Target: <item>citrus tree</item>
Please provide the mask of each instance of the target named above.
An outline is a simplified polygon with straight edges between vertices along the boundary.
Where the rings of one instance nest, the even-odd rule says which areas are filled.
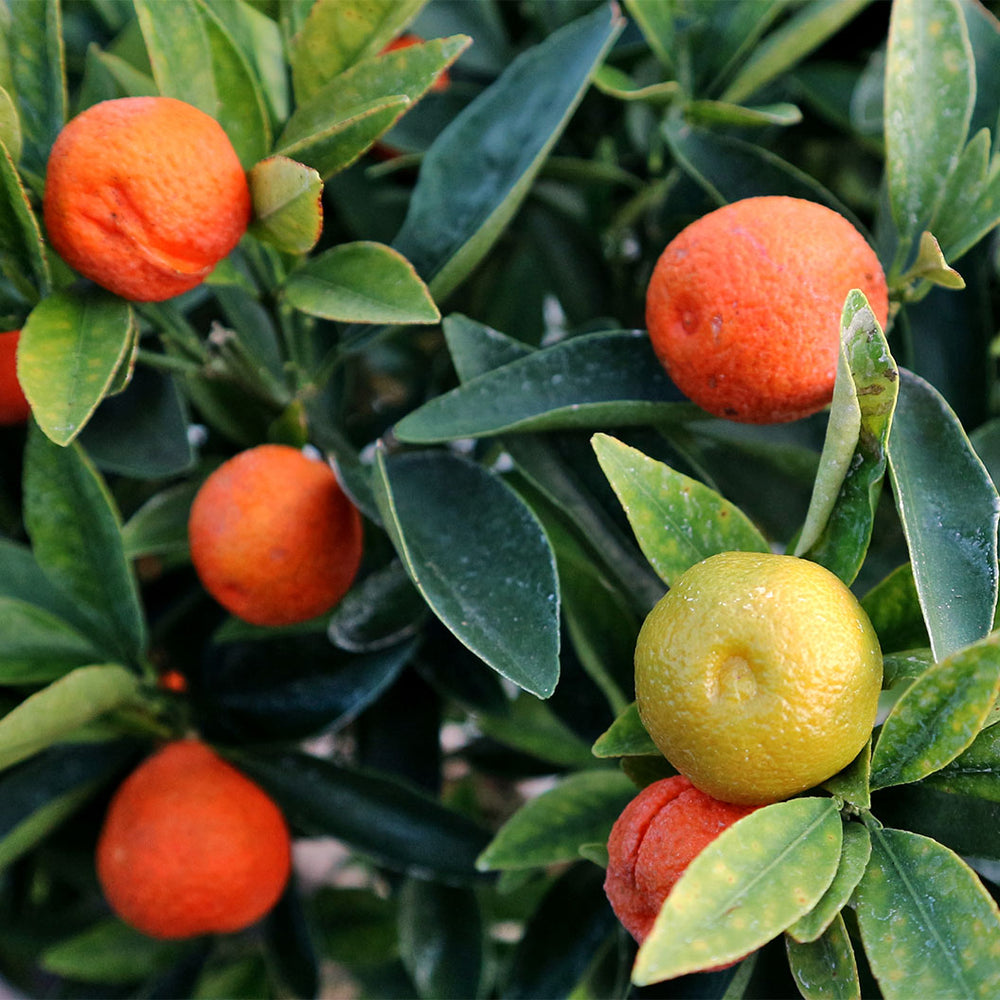
[[[0,326],[21,333],[0,389],[23,392],[28,410],[3,399],[0,460],[0,976],[22,995],[481,997],[995,997],[1000,991],[1000,651],[995,626],[1000,448],[995,344],[1000,266],[1000,27],[994,6],[973,0],[524,0],[3,0],[0,12]],[[678,578],[710,555],[736,551],[779,553],[820,564],[854,592],[879,641],[883,674],[875,725],[849,766],[801,793],[755,806],[695,857],[639,945],[619,922],[604,890],[610,831],[639,790],[675,773],[639,719],[632,662],[642,622]],[[672,382],[646,334],[645,293],[660,253],[688,224],[733,201],[780,194],[830,207],[866,236],[884,270],[890,305],[885,324],[859,289],[844,300],[831,404],[804,419],[750,425],[700,410]],[[185,292],[155,300],[109,291],[84,254],[70,265],[50,238],[44,203],[51,150],[69,121],[100,102],[136,97],[176,98],[220,123],[246,176],[252,209],[237,247]],[[94,855],[115,794],[159,746],[193,735],[277,806],[293,837],[293,872],[266,917],[232,932],[159,938],[126,922],[101,888]],[[187,517],[204,481],[226,460],[262,445],[288,445],[332,466],[363,525],[361,564],[346,595],[323,614],[282,626],[252,624],[224,610],[194,570]],[[165,128],[150,151],[172,157],[186,138]],[[116,161],[96,146],[92,180]],[[204,838],[183,836],[177,850],[194,853]]]

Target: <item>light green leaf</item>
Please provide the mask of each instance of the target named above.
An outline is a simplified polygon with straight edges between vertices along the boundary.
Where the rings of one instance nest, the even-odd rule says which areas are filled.
[[[897,394],[899,374],[881,329],[863,293],[854,289],[847,297],[842,316],[838,370],[823,451],[805,523],[793,553],[824,565],[849,585],[854,580],[867,554],[887,462],[886,450]]]
[[[593,82],[595,87],[603,93],[622,101],[646,101],[653,105],[668,105],[677,99],[683,92],[680,83],[674,80],[641,85],[634,82],[627,74],[615,67],[605,63],[594,73]]]
[[[884,722],[873,754],[871,784],[875,788],[917,781],[948,764],[974,741],[1000,693],[1000,633],[994,633],[986,639],[966,648],[929,668],[907,688]]]
[[[736,960],[769,941],[814,907],[832,882],[841,857],[842,825],[834,799],[807,797],[769,805],[750,814],[719,834],[689,865],[668,896],[647,938],[640,946],[631,978],[636,985],[645,985]]]
[[[376,496],[384,524],[408,572],[434,613],[468,647],[497,672],[540,698],[553,693],[559,674],[559,595],[554,555],[534,514],[504,482],[477,464],[445,452],[419,452],[389,455],[380,449],[376,463]],[[503,622],[497,619],[498,607],[504,608]]]
[[[23,138],[19,115],[15,104],[8,91],[0,87],[0,142],[10,155],[11,159],[15,165],[19,161],[23,146]]]
[[[138,697],[138,680],[135,674],[118,664],[101,664],[78,668],[27,698],[0,720],[0,770],[28,758],[66,737],[85,724]]]
[[[970,746],[951,762],[925,779],[925,783],[949,793],[967,795],[994,802],[1000,802],[1000,725],[996,724],[982,730]]]
[[[710,488],[606,434],[596,434],[591,441],[602,468],[623,507],[643,552],[662,580],[670,586],[688,568],[711,555],[734,550],[770,552],[768,542],[741,510]]]
[[[904,830],[872,829],[872,858],[854,897],[858,923],[867,958],[886,1000],[909,1000],[920,996],[942,1000],[992,1000],[1000,991],[1000,914],[994,901],[974,873],[958,856],[934,840]]]
[[[675,41],[675,9],[659,0],[624,0],[624,5],[628,14],[638,25],[650,49],[667,72],[671,72],[673,65],[673,52]]]
[[[628,756],[657,756],[661,754],[641,722],[634,700],[617,717],[609,728],[597,739],[592,748],[593,756],[601,758]]]
[[[424,158],[405,221],[393,244],[414,264],[438,301],[443,300],[469,273],[493,245],[525,197],[537,173],[581,99],[592,74],[625,24],[615,7],[604,5],[551,34],[541,43],[518,56],[497,80],[458,114],[440,134]],[[489,149],[489,169],[484,169],[483,150]]]
[[[802,113],[798,107],[789,103],[780,103],[771,105],[749,107],[721,101],[699,100],[688,103],[685,107],[685,116],[692,124],[709,126],[724,125],[736,128],[761,127],[776,125],[787,126],[799,123],[802,119]]]
[[[282,289],[290,305],[307,314],[344,322],[398,324],[431,324],[440,321],[440,314],[428,290],[412,266],[398,251],[379,243],[361,241],[339,245],[312,258],[290,274]]]
[[[842,915],[838,913],[830,924],[818,938],[803,944],[790,936],[786,937],[786,945],[790,968],[800,993],[805,1000],[861,1000],[861,988],[853,946]]]
[[[304,254],[314,247],[321,233],[323,221],[322,196],[323,184],[318,172],[306,165],[282,156],[273,156],[259,162],[249,171],[248,178],[253,204],[253,220],[250,229],[252,235],[287,253]]]
[[[12,282],[27,301],[33,302],[50,291],[51,275],[39,222],[32,209],[14,161],[6,147],[0,147],[0,272]]]
[[[480,870],[517,870],[538,867],[578,859],[581,846],[606,841],[619,814],[639,791],[631,780],[616,769],[577,771],[562,779],[555,787],[528,801],[503,825],[476,862]]]
[[[471,378],[455,389],[434,398],[404,417],[394,428],[400,440],[416,443],[436,443],[464,437],[480,437],[504,432],[579,427],[609,427],[653,422],[691,411],[658,362],[645,331],[613,331],[576,336]]]
[[[916,587],[936,661],[984,637],[992,627],[997,598],[997,527],[1000,508],[997,491],[951,408],[930,384],[901,368],[899,394],[889,442],[889,464],[895,499],[909,549]]]
[[[885,117],[886,171],[891,214],[900,238],[892,270],[897,273],[905,264],[921,232],[933,229],[932,221],[942,200],[947,178],[955,168],[966,142],[975,99],[975,62],[964,18],[959,0],[899,0],[892,5],[885,77]],[[935,121],[935,128],[927,128],[927,121]]]
[[[115,386],[117,376],[136,347],[137,329],[131,308],[125,300],[105,292],[82,293],[61,290],[45,298],[33,309],[23,327],[18,349],[18,377],[40,427],[51,440],[60,445],[67,445],[80,433],[98,405]]]

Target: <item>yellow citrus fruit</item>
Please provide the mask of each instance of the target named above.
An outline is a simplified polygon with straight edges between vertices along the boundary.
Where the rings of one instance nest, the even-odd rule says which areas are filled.
[[[274,906],[284,889],[291,871],[291,840],[286,822],[277,805],[261,788],[196,738],[170,742],[142,763],[124,781],[113,796],[98,841],[96,859],[98,878],[109,905],[128,924],[154,938],[173,939],[241,930],[260,919]]]
[[[716,416],[747,423],[774,423],[799,419],[819,410],[831,401],[839,352],[841,314],[848,294],[853,288],[863,291],[882,327],[889,319],[886,280],[878,258],[861,233],[846,218],[821,204],[782,195],[743,199],[706,214],[688,226],[670,242],[658,260],[647,289],[646,322],[655,352],[677,386],[695,403]]]
[[[161,301],[196,287],[237,244],[251,219],[252,205],[245,173],[226,133],[215,119],[183,101],[165,97],[129,97],[99,102],[80,113],[63,128],[53,145],[47,166],[43,205],[46,230],[55,251],[79,273],[124,298],[136,301]]]
[[[850,763],[864,746],[874,725],[882,679],[882,655],[871,622],[850,590],[829,570],[805,559],[768,553],[726,552],[709,557],[685,571],[644,620],[635,649],[636,703],[643,724],[667,760],[704,793],[728,802],[756,805],[782,800],[821,783]]]

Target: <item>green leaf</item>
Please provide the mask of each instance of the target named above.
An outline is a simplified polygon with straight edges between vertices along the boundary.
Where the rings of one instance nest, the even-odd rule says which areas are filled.
[[[624,72],[606,63],[598,68],[593,77],[593,85],[603,93],[622,101],[645,101],[654,106],[668,105],[675,101],[684,92],[678,81],[666,81],[643,85],[636,83]]]
[[[253,203],[252,235],[287,253],[304,254],[314,247],[322,231],[323,215],[321,198],[323,186],[319,173],[307,166],[283,156],[273,156],[259,162],[250,171],[248,177]]]
[[[476,716],[477,730],[487,737],[548,762],[564,767],[580,767],[593,766],[594,762],[589,746],[553,712],[546,702],[532,696],[521,694],[508,703],[502,713],[481,713]]]
[[[852,943],[842,916],[838,913],[820,937],[803,944],[790,936],[785,939],[790,968],[800,993],[805,1000],[861,1000],[861,987]]]
[[[870,736],[865,745],[849,765],[822,783],[822,787],[829,793],[842,799],[859,810],[867,810],[871,808],[870,772],[871,746],[872,740]]]
[[[886,450],[896,400],[899,375],[880,327],[863,293],[855,289],[849,293],[843,311],[837,376],[823,451],[806,520],[793,553],[824,565],[849,585],[853,582],[867,554],[887,462]]]
[[[802,119],[802,113],[797,106],[787,103],[750,107],[719,101],[699,100],[688,103],[685,107],[685,118],[696,125],[706,125],[710,126],[723,125],[736,128],[761,127],[774,125],[787,126],[798,124]]]
[[[327,83],[362,59],[375,56],[410,23],[427,0],[368,0],[363,4],[346,4],[339,0],[319,0],[311,5],[305,22],[292,40],[289,57],[297,103],[301,105],[310,99]]]
[[[290,274],[284,286],[285,297],[293,307],[306,314],[344,322],[398,324],[431,324],[440,321],[440,314],[426,287],[408,261],[392,248],[375,242],[362,241],[339,245],[312,258]]]
[[[871,782],[873,789],[916,781],[938,770],[953,760],[974,741],[1000,693],[1000,633],[995,633],[986,639],[961,651],[930,667],[906,690],[884,722],[873,754]]]
[[[71,815],[99,789],[133,759],[134,747],[125,741],[96,743],[72,743],[54,746],[9,769],[0,776],[0,870],[33,848]]]
[[[99,660],[101,655],[90,640],[64,621],[47,611],[28,603],[0,596],[0,684],[9,685],[32,684],[47,682],[73,669]]]
[[[174,941],[159,941],[133,929],[116,918],[108,918],[94,924],[85,930],[46,948],[39,958],[41,967],[52,974],[85,983],[116,984],[136,983],[158,972],[163,972],[178,960],[185,944]]]
[[[118,664],[87,665],[75,670],[28,697],[0,720],[0,770],[26,759],[66,737],[85,724],[137,698],[138,694],[138,680],[135,674]]]
[[[585,335],[566,340],[470,379],[455,389],[434,398],[403,418],[394,428],[398,439],[415,443],[436,443],[464,437],[482,437],[502,432],[581,427],[603,427],[651,423],[690,409],[657,361],[645,331],[613,331]]]
[[[50,290],[51,276],[39,222],[32,209],[14,161],[4,146],[0,151],[0,271],[16,285],[27,300],[33,302]]]
[[[77,444],[60,449],[34,428],[28,437],[24,475],[25,521],[38,564],[56,585],[79,604],[91,623],[88,635],[110,654],[127,662],[137,663],[143,655],[146,639],[144,619],[135,578],[124,554],[119,515],[105,483]]]
[[[965,289],[965,282],[959,273],[949,266],[938,242],[931,233],[926,231],[921,234],[916,260],[900,279],[900,283],[905,282],[925,282],[954,290]]]
[[[672,71],[673,63],[673,52],[675,41],[675,12],[672,7],[657,0],[624,0],[624,5],[628,14],[637,24],[651,50],[661,65],[668,73]]]
[[[910,1000],[916,996],[965,1000],[994,998],[1000,990],[1000,917],[997,906],[973,872],[960,858],[934,840],[904,830],[876,829],[872,831],[872,858],[855,896],[858,925],[868,960],[886,1000]]]
[[[475,892],[466,887],[453,887],[411,877],[401,888],[399,902],[399,943],[401,959],[416,987],[419,996],[431,1000],[466,1000],[480,995],[480,987],[484,971],[483,922]]]
[[[774,938],[819,902],[835,876],[841,855],[842,825],[834,799],[806,797],[760,808],[725,830],[694,859],[670,892],[649,934],[640,947],[631,977],[635,985],[645,985],[739,959]]]
[[[915,584],[911,563],[906,563],[896,569],[869,590],[861,600],[862,606],[868,615],[877,634],[884,654],[897,651],[927,646],[929,641]]]
[[[42,300],[32,311],[23,328],[18,350],[18,376],[40,428],[57,444],[66,445],[78,435],[100,403],[115,385],[115,378],[136,347],[137,330],[131,308],[123,299],[104,292],[84,294],[61,290]]]
[[[764,552],[771,551],[766,540],[741,510],[705,485],[605,434],[596,434],[592,443],[603,470],[621,502],[644,554],[663,581],[671,586],[682,573],[696,563],[719,552],[737,550]]]
[[[844,824],[840,862],[833,880],[815,907],[788,927],[786,932],[795,942],[806,943],[815,941],[823,935],[838,918],[841,910],[848,902],[866,868],[871,852],[871,841],[867,828],[861,823],[849,822]]]
[[[443,70],[450,66],[470,43],[468,36],[457,35],[398,50],[362,61],[334,78],[294,111],[277,142],[275,151],[303,162],[315,168],[324,179],[347,167],[429,90]]]
[[[660,756],[661,754],[641,722],[634,700],[630,705],[619,714],[611,725],[595,742],[591,750],[595,757],[602,758],[643,755]]]
[[[8,5],[10,20],[10,37],[17,42],[10,46],[10,71],[13,88],[11,94],[19,110],[23,141],[21,167],[28,176],[30,185],[40,194],[50,147],[67,119],[67,102],[60,0],[26,0]]]
[[[20,120],[16,106],[9,93],[0,86],[0,142],[8,152],[13,163],[16,164],[20,159],[23,146],[23,139]]]
[[[933,386],[902,368],[899,393],[889,444],[889,465],[897,507],[907,541],[916,587],[935,658],[939,660],[985,636],[992,627],[997,597],[997,528],[999,507],[997,491],[952,410]]]
[[[592,75],[625,23],[614,6],[604,5],[553,33],[541,43],[518,56],[502,75],[454,118],[439,135],[424,158],[405,220],[393,245],[412,262],[440,302],[471,272],[498,238],[525,197],[537,173],[579,103]],[[484,169],[483,150],[489,149],[488,169]]]
[[[452,360],[460,381],[465,382],[496,368],[533,353],[535,348],[461,314],[453,313],[443,318],[442,328]]]
[[[294,827],[306,835],[336,837],[363,854],[395,870],[434,875],[461,883],[475,879],[475,860],[489,839],[489,833],[464,815],[443,806],[436,799],[380,772],[350,768],[306,754],[293,752],[270,755],[235,751],[228,753],[240,767],[270,793]]]
[[[975,61],[959,0],[902,0],[892,6],[885,77],[885,119],[886,171],[890,209],[899,236],[894,271],[904,265],[913,245],[924,230],[933,230],[932,221],[940,205],[948,175],[954,170],[966,141],[975,99]],[[935,128],[926,128],[929,120],[935,121]]]
[[[925,783],[947,792],[974,796],[994,802],[1000,802],[1000,725],[995,724],[980,732],[972,744],[951,762],[927,778]]]
[[[559,596],[554,556],[541,528],[530,509],[500,479],[474,463],[443,451],[388,455],[380,449],[376,462],[378,504],[386,527],[409,574],[435,614],[472,651],[503,676],[533,694],[547,698],[554,691],[559,671]],[[497,619],[497,609],[502,607],[504,622]],[[480,516],[482,511],[490,511],[489,519]]]
[[[580,770],[565,777],[553,788],[527,801],[503,825],[476,862],[480,870],[515,870],[539,867],[577,859],[582,845],[606,841],[619,814],[637,793],[636,785],[617,769]]]

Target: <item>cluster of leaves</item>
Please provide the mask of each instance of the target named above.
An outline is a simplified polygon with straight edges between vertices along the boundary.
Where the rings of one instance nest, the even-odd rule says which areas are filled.
[[[364,996],[400,996],[993,996],[998,989],[1000,658],[995,633],[1000,432],[992,367],[1000,212],[1000,24],[976,0],[626,1],[622,9],[598,0],[364,0],[10,0],[0,7],[0,316],[23,331],[20,364],[34,419],[0,438],[0,975],[30,995],[315,996],[325,976],[347,975]],[[601,891],[606,834],[638,787],[670,771],[638,723],[632,704],[632,652],[641,618],[681,571],[717,550],[778,548],[824,563],[860,593],[886,653],[884,704],[869,750],[820,790],[758,811],[697,861],[637,955]],[[712,420],[682,399],[655,359],[642,329],[643,286],[661,248],[687,222],[720,203],[758,194],[791,194],[828,204],[870,231],[889,278],[894,317],[884,334],[859,293],[846,301],[836,395],[829,413],[775,429]],[[38,215],[48,149],[69,114],[100,99],[149,92],[183,98],[221,120],[249,173],[256,213],[250,234],[202,287],[166,304],[135,306],[77,281],[48,249]],[[108,796],[152,743],[195,728],[269,791],[288,816],[302,853],[334,842],[344,853],[334,872],[298,879],[261,927],[222,939],[168,944],[145,939],[110,916],[94,881],[92,848]],[[365,517],[365,558],[359,582],[332,615],[297,629],[262,630],[226,618],[200,588],[188,562],[185,517],[199,482],[225,456],[265,440],[312,445],[330,456]],[[431,41],[382,55],[386,42],[408,28]],[[187,689],[167,691],[158,678],[177,672]],[[696,971],[747,956],[726,972]]]

